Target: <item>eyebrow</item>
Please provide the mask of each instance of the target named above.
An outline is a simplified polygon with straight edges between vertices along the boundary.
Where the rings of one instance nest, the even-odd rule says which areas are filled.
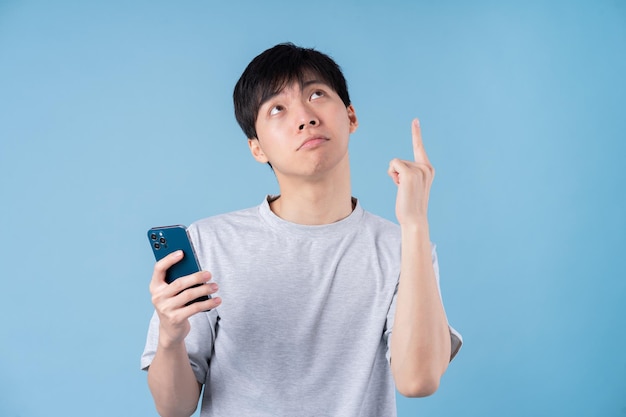
[[[326,84],[326,83],[316,79],[311,79],[313,80],[309,80],[302,83],[301,88],[303,88],[303,89],[311,85],[316,84]]]
[[[299,87],[303,90],[311,85],[318,84],[327,85],[329,84],[325,82],[318,79],[313,79],[302,82]],[[282,89],[269,96],[264,100],[260,102],[259,107],[259,108],[263,107],[266,103],[270,101],[284,92],[285,88],[283,87]]]

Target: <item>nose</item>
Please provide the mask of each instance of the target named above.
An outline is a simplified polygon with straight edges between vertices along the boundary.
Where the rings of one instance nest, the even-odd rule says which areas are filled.
[[[317,120],[316,120],[312,118],[312,119],[308,121],[308,126],[309,125],[314,126],[318,124]],[[303,123],[301,124],[300,124],[298,129],[301,131],[304,129],[307,124],[307,123]]]
[[[304,131],[307,127],[319,126],[321,122],[318,114],[315,108],[312,107],[311,104],[304,100],[300,104],[297,100],[293,106],[293,114],[295,117],[295,122],[298,127],[298,131]]]

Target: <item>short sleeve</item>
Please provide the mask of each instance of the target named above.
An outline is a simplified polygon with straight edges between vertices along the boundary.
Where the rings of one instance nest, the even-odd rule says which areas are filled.
[[[398,283],[395,288],[395,289],[390,307],[387,314],[386,324],[383,335],[383,338],[387,346],[386,358],[390,363],[391,357],[391,335],[393,327],[396,309],[396,305],[398,289]],[[461,334],[449,325],[450,336],[451,340],[451,354],[450,361],[454,358],[461,348],[463,341]],[[431,250],[432,262],[440,298],[441,298],[441,292],[440,285],[438,260],[436,250],[436,245],[431,243]]]
[[[208,374],[211,355],[215,338],[215,328],[217,320],[217,313],[215,309],[211,311],[198,313],[189,318],[191,329],[185,340],[185,343],[191,365],[197,380],[204,384]],[[144,351],[141,357],[141,369],[147,371],[155,355],[158,343],[159,321],[158,315],[154,312],[150,322]]]

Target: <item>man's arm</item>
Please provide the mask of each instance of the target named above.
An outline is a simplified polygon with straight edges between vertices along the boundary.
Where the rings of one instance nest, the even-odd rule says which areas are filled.
[[[165,273],[168,268],[182,259],[182,251],[176,251],[156,263],[150,287],[153,303],[159,318],[159,337],[156,352],[148,371],[148,382],[158,413],[163,417],[190,417],[197,408],[202,386],[197,380],[191,366],[184,340],[191,328],[188,318],[197,313],[215,308],[221,303],[221,299],[217,297],[187,305],[187,303],[202,296],[217,292],[217,285],[213,283],[190,288],[197,284],[206,284],[211,278],[211,273],[203,271],[180,278],[167,285],[165,281]]]
[[[401,229],[401,268],[394,322],[391,338],[391,367],[397,389],[402,394],[409,397],[417,397],[430,395],[436,391],[441,377],[447,368],[451,353],[451,342],[447,319],[441,300],[433,267],[427,213],[429,193],[434,175],[434,170],[428,159],[423,146],[419,124],[416,118],[412,125],[414,162],[395,159],[390,163],[389,174],[398,186],[396,213]]]
[[[154,400],[157,411],[161,417],[189,417],[195,412],[199,399],[202,386],[196,379],[190,364],[184,342],[167,348],[159,344],[154,358],[148,370],[148,384]]]

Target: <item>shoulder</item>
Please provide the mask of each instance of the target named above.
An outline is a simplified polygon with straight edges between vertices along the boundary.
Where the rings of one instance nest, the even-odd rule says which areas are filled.
[[[400,245],[401,241],[401,230],[400,225],[387,219],[371,213],[364,210],[364,214],[363,219],[364,229],[370,229],[375,235],[380,237],[383,241],[388,242],[392,245]],[[436,259],[436,245],[432,242],[430,242],[432,256]]]
[[[398,224],[391,221],[387,219],[367,211],[363,209],[363,214],[362,227],[378,235],[390,238],[400,238],[400,227]]]
[[[201,229],[224,225],[239,223],[258,219],[259,206],[248,208],[226,213],[224,213],[208,217],[198,220],[190,225],[189,229]]]
[[[259,215],[259,206],[244,209],[212,216],[201,219],[191,224],[188,228],[188,233],[194,242],[206,239],[214,239],[220,237],[229,239],[234,237],[243,235],[245,231],[249,231],[260,226]]]
[[[375,248],[375,252],[382,257],[395,260],[400,256],[401,240],[401,231],[399,225],[387,219],[364,210],[357,235],[360,242],[368,242],[369,245],[373,244]]]
[[[239,248],[249,237],[253,231],[262,228],[258,213],[259,209],[257,206],[245,209],[216,215],[201,219],[191,224],[187,230],[190,238],[197,253],[201,257],[200,262],[207,264],[207,260],[204,256],[218,248]]]

